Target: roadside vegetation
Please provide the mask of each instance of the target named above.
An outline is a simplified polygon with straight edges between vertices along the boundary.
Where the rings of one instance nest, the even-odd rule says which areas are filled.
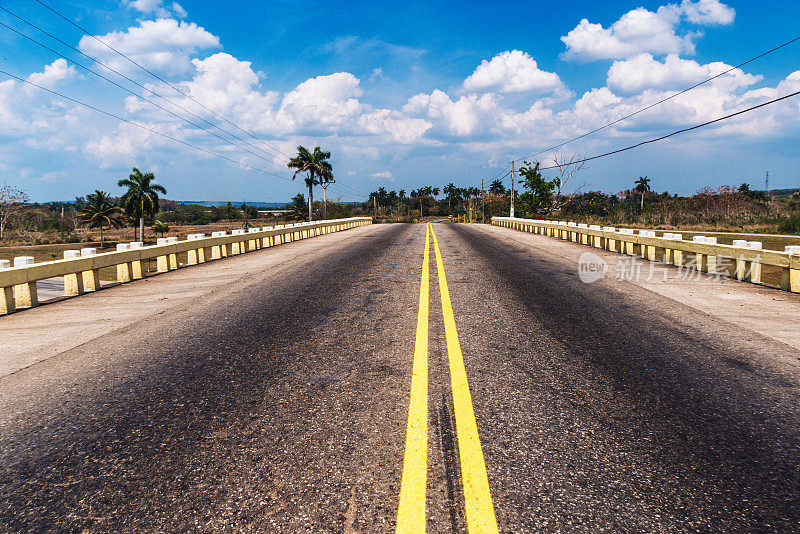
[[[101,249],[115,246],[117,242],[140,241],[153,244],[158,236],[177,236],[297,221],[342,218],[367,215],[375,217],[376,222],[410,222],[442,218],[487,223],[494,216],[507,216],[510,212],[512,192],[506,187],[509,179],[494,179],[482,189],[473,185],[462,187],[452,182],[442,187],[425,186],[410,190],[378,188],[363,202],[342,202],[340,198],[328,199],[327,188],[334,180],[331,154],[318,146],[311,150],[299,145],[297,155],[288,164],[295,177],[302,176],[309,195],[298,194],[278,209],[262,209],[249,203],[216,205],[178,203],[167,198],[167,189],[158,183],[154,174],[134,167],[128,177],[118,180],[116,191],[96,190],[71,202],[32,203],[25,191],[0,183],[0,256],[4,259],[23,253],[34,255],[30,246],[40,246],[44,255],[57,256],[58,244],[86,243]],[[631,188],[615,194],[587,190],[573,183],[583,170],[579,157],[556,156],[552,159],[555,177],[544,178],[538,162],[525,162],[518,168],[514,194],[515,215],[521,217],[570,220],[619,226],[633,226],[690,231],[725,231],[800,234],[800,189],[767,192],[754,190],[747,184],[702,189],[692,196],[684,196],[656,191],[657,187],[647,176],[631,177]],[[314,189],[322,186],[322,201],[314,200]]]
[[[525,163],[519,168],[517,184],[514,193],[515,217],[576,221],[617,226],[633,226],[663,229],[795,234],[800,234],[800,190],[754,191],[747,182],[736,186],[724,186],[714,189],[706,187],[689,196],[653,191],[656,186],[646,175],[631,179],[631,188],[614,194],[597,191],[582,191],[579,185],[576,193],[566,194],[562,190],[575,179],[580,167],[561,157],[556,178],[544,179],[537,163]],[[410,191],[387,191],[383,187],[371,193],[369,200],[361,205],[360,213],[374,215],[379,222],[410,221],[425,217],[456,217],[479,222],[490,221],[492,216],[509,216],[512,194],[501,179],[495,179],[483,191],[475,187],[458,187],[451,183],[440,190],[435,187],[424,187]]]

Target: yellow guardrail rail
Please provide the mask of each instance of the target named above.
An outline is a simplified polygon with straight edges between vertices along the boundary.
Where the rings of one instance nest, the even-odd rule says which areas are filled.
[[[493,225],[562,239],[627,255],[636,255],[654,262],[660,255],[661,261],[677,266],[687,267],[714,274],[726,274],[739,280],[761,283],[761,265],[770,265],[781,269],[781,289],[800,293],[800,246],[786,246],[784,251],[763,250],[761,241],[734,240],[732,245],[717,244],[714,237],[694,236],[691,241],[684,240],[681,233],[664,232],[660,237],[653,230],[635,230],[563,221],[554,221],[499,217],[492,217]]]
[[[294,241],[365,225],[372,224],[372,217],[356,217],[344,219],[282,225],[245,230],[235,230],[230,234],[223,232],[213,232],[211,238],[201,234],[190,234],[187,240],[179,241],[175,238],[160,238],[157,245],[145,246],[138,242],[117,245],[117,251],[98,254],[91,248],[65,251],[65,259],[35,263],[31,257],[16,257],[12,267],[7,259],[0,262],[0,315],[11,313],[18,309],[37,306],[39,302],[36,282],[47,278],[64,277],[65,296],[73,296],[100,289],[98,270],[116,266],[117,282],[127,282],[147,276],[141,262],[155,259],[158,273],[178,269],[177,254],[187,253],[187,265],[193,265]]]

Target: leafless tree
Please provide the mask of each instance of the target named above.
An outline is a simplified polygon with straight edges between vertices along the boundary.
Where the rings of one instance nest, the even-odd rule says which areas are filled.
[[[23,191],[12,186],[4,184],[0,184],[0,240],[4,239],[7,225],[12,217],[20,213],[29,199],[28,195]]]
[[[552,210],[558,210],[566,201],[562,193],[563,188],[570,183],[577,173],[584,167],[585,163],[583,155],[575,154],[569,156],[561,154],[562,155],[554,155],[550,157],[552,164],[558,172],[558,176],[555,180],[555,193],[553,201]],[[585,183],[576,188],[576,192],[586,185]]]

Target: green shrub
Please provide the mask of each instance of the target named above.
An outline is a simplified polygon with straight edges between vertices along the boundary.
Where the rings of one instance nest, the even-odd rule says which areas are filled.
[[[796,213],[781,220],[778,228],[781,233],[788,233],[795,234],[800,233],[800,213]]]

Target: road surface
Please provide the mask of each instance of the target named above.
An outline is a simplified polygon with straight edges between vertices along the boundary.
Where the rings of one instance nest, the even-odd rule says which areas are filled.
[[[466,532],[468,523],[503,532],[580,531],[788,531],[800,529],[800,354],[790,339],[773,335],[632,282],[609,277],[587,285],[578,280],[576,259],[587,247],[480,225],[432,224],[440,256],[424,224],[371,226],[284,246],[285,260],[267,269],[251,268],[280,250],[267,250],[191,268],[23,312],[0,320],[0,333],[14,323],[35,325],[63,309],[118,299],[124,315],[138,284],[166,284],[217,272],[225,261],[232,269],[213,291],[188,296],[121,324],[68,344],[55,327],[38,332],[60,351],[0,378],[0,531],[144,532],[393,532],[401,493],[408,499],[410,516],[423,517],[429,532]],[[756,294],[786,309],[800,309],[798,296],[733,282],[730,291]],[[429,241],[428,304],[420,298],[426,237]],[[425,363],[427,383],[412,392],[412,370]],[[423,414],[426,425],[409,427],[409,406]],[[418,331],[421,308],[428,307],[427,333]],[[407,448],[407,438],[422,439],[428,449]],[[466,383],[457,383],[458,365],[463,365]],[[470,442],[470,412],[476,434]]]

